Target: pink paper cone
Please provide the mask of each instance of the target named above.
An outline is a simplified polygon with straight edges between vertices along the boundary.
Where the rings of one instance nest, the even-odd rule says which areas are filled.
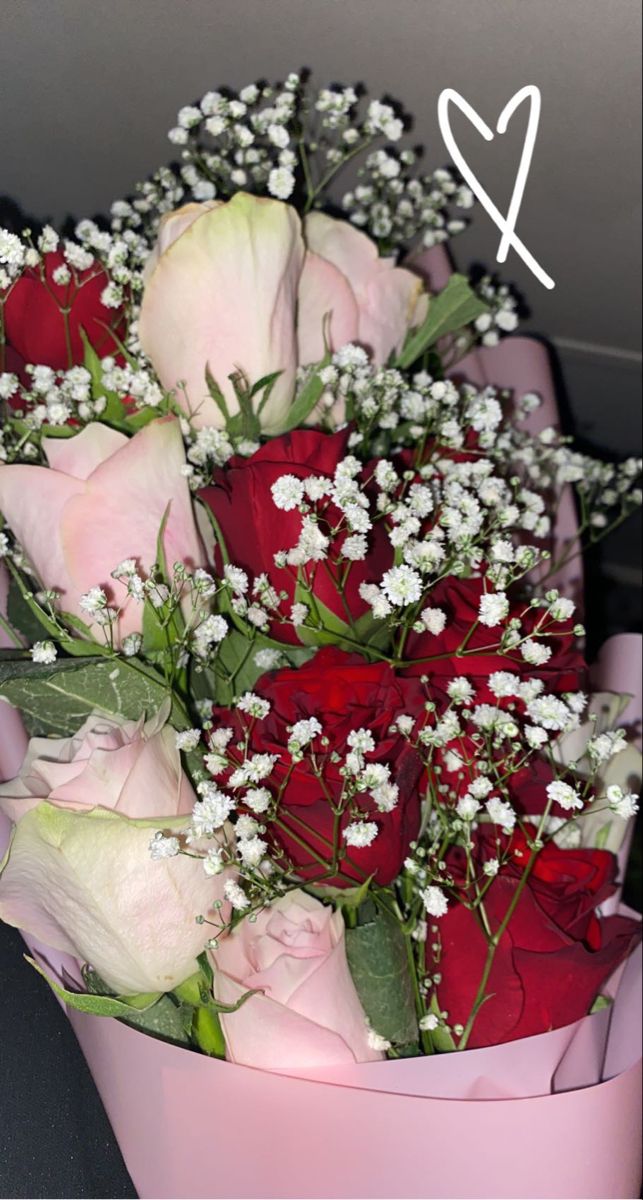
[[[141,1197],[309,1197],[526,1197],[638,1197],[640,1179],[640,1060],[615,1078],[596,1086],[537,1099],[449,1101],[341,1087],[273,1075],[208,1059],[158,1042],[114,1022],[71,1012],[70,1017],[104,1103],[129,1170]]]
[[[639,634],[619,634],[608,639],[602,646],[597,659],[591,670],[591,679],[592,689],[596,691],[610,691],[629,694],[631,698],[618,723],[627,729],[629,739],[635,741],[640,750],[642,746],[641,730],[643,709],[643,637]]]
[[[632,698],[619,719],[619,725],[627,729],[629,739],[642,749],[643,680],[643,639],[640,634],[619,634],[608,639],[602,646],[597,659],[590,672],[592,689],[596,691],[610,691],[629,694]],[[603,911],[608,915],[619,902],[636,827],[636,817],[631,817],[628,822],[627,832],[617,854],[619,866],[618,876],[620,883],[618,890],[603,906]],[[641,777],[630,780],[629,785],[635,792],[640,789]]]
[[[342,1197],[507,1198],[638,1197],[640,1176],[641,948],[616,975],[614,1006],[562,1030],[503,1046],[457,1055],[356,1066],[352,1081],[339,1071],[324,1082],[221,1063],[163,1043],[110,1020],[68,1013],[107,1111],[129,1171],[141,1198]],[[505,1099],[507,1092],[524,1093],[524,1070],[533,1072],[533,1048],[549,1060],[548,1073],[557,1094]],[[56,973],[75,963],[43,947],[34,947]],[[467,1098],[441,1099],[447,1073],[456,1077],[447,1094]]]

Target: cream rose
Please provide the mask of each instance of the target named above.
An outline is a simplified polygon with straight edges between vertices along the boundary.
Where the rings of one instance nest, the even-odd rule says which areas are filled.
[[[196,923],[196,916],[216,917],[213,905],[223,899],[223,887],[231,872],[208,878],[199,859],[180,855],[153,860],[149,843],[159,828],[177,836],[188,829],[195,796],[181,768],[173,730],[163,724],[162,715],[148,722],[120,722],[94,714],[73,738],[31,740],[20,776],[0,787],[0,806],[17,824],[0,873],[0,919],[93,966],[106,983],[123,995],[167,991],[193,974],[212,928]]]
[[[250,997],[235,1013],[221,1015],[230,1060],[240,1064],[265,1069],[298,1069],[375,1060],[384,1056],[369,1045],[367,1024],[346,960],[343,917],[301,890],[291,892],[258,915],[256,921],[243,920],[212,955],[215,972],[214,989],[217,999],[232,1004],[250,989],[261,989],[263,994]]]

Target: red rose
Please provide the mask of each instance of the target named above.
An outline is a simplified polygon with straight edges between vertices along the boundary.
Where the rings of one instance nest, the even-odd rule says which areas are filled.
[[[396,730],[391,732],[391,725],[400,714],[419,715],[423,698],[414,681],[398,678],[387,664],[368,664],[360,657],[330,647],[319,651],[309,662],[297,669],[282,669],[263,676],[253,691],[271,703],[270,715],[251,724],[250,753],[280,755],[267,785],[274,795],[284,787],[275,821],[267,821],[268,837],[290,857],[298,874],[308,879],[325,876],[324,882],[346,887],[374,875],[377,883],[386,885],[398,875],[412,839],[417,835],[420,821],[420,799],[418,784],[422,766],[419,756]],[[339,770],[349,750],[347,735],[360,728],[371,731],[376,749],[365,755],[365,764],[384,764],[390,768],[390,780],[399,790],[397,802],[390,812],[380,812],[368,792],[358,793],[359,811],[378,826],[378,833],[370,847],[347,847],[341,833],[353,818],[345,808],[335,821],[333,805],[341,809],[344,780]],[[324,732],[312,742],[321,777],[315,774],[308,754],[292,768],[287,746],[294,723],[314,717],[318,720]],[[215,710],[215,724],[239,726],[241,716],[224,710]],[[330,876],[334,846],[340,854],[338,874]],[[333,754],[339,755],[342,761],[332,761]]]
[[[640,922],[621,916],[598,918],[596,908],[614,891],[617,861],[612,853],[599,850],[562,850],[550,842],[539,854],[509,924],[498,946],[485,992],[489,996],[478,1012],[468,1044],[472,1048],[498,1044],[548,1031],[569,1024],[586,1015],[604,983],[640,939]],[[447,1011],[449,1023],[466,1025],[482,978],[488,946],[478,917],[455,899],[438,925],[442,949],[439,970],[443,978],[437,989],[440,1008]],[[529,852],[522,834],[516,833],[511,842],[512,856],[492,882],[483,900],[491,931],[498,929],[516,892]],[[495,834],[482,829],[476,836],[475,854],[480,870],[485,859],[496,857]],[[456,848],[447,859],[456,882],[465,885],[464,851]]]
[[[408,664],[404,673],[427,676],[443,689],[453,676],[467,676],[479,692],[491,673],[499,671],[515,673],[524,678],[543,679],[546,691],[561,693],[582,690],[586,683],[587,667],[574,637],[574,621],[551,622],[547,619],[544,629],[544,643],[552,649],[552,657],[540,667],[527,664],[518,650],[502,653],[498,649],[501,636],[511,619],[520,618],[522,636],[530,636],[543,616],[543,608],[531,608],[528,603],[512,600],[509,613],[500,626],[493,628],[478,624],[467,643],[465,655],[457,655],[457,651],[478,618],[480,598],[484,591],[483,579],[478,578],[459,579],[450,577],[437,585],[430,594],[429,606],[444,610],[447,624],[441,634],[411,634],[403,651]],[[477,695],[477,703],[497,703],[495,697],[487,691]],[[547,637],[548,629],[556,636]]]
[[[45,280],[41,276],[41,268],[28,268],[12,287],[4,306],[5,333],[8,343],[26,363],[41,364],[60,371],[83,362],[84,352],[80,330],[84,330],[90,343],[101,357],[117,352],[117,346],[109,331],[122,324],[122,311],[104,306],[100,297],[110,278],[98,264],[84,271],[75,271],[70,283],[62,285],[54,282],[53,271],[66,264],[62,252],[56,251],[44,255]],[[63,308],[69,308],[69,345],[66,336]]]
[[[277,568],[274,559],[275,553],[296,547],[302,526],[302,517],[297,507],[287,512],[276,508],[270,489],[281,476],[291,475],[303,481],[313,476],[333,477],[338,464],[347,454],[349,431],[330,435],[311,430],[300,430],[270,440],[249,459],[235,458],[224,468],[214,473],[214,485],[199,493],[216,518],[231,562],[256,576],[265,572],[276,591],[288,593],[281,610],[288,617],[295,598],[297,571],[294,567]],[[337,585],[346,568],[345,562],[337,566],[337,554],[346,536],[344,532],[332,538],[326,560],[300,568],[305,574],[316,600],[346,623],[348,611],[353,622],[370,610],[359,594],[360,583],[379,579],[392,563],[393,553],[384,527],[380,522],[368,533],[368,559],[351,563],[344,589],[343,602]],[[341,511],[326,501],[317,505],[317,511],[323,510],[320,527],[325,534],[341,519]],[[279,641],[298,644],[299,639],[293,625],[274,621],[271,632]]]

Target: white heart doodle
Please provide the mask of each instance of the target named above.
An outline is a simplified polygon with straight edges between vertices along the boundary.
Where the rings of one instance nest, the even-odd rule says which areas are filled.
[[[536,85],[527,85],[516,93],[509,101],[501,113],[495,131],[503,135],[515,110],[528,98],[530,104],[529,116],[521,158],[507,215],[503,216],[475,175],[462,154],[454,137],[450,124],[449,107],[451,103],[456,105],[488,142],[494,139],[494,133],[471,105],[454,89],[448,88],[443,90],[438,100],[438,120],[443,139],[451,157],[461,174],[502,234],[497,254],[497,262],[504,262],[511,247],[516,251],[539,281],[548,289],[555,288],[555,282],[542,268],[518,236],[515,230],[533,154],[539,124],[541,107],[541,93]]]

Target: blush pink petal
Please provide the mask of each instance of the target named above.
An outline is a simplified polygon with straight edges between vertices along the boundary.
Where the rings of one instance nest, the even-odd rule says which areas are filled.
[[[140,752],[124,785],[117,808],[124,815],[140,818],[165,817],[190,814],[197,798],[181,767],[180,754],[176,748],[174,731],[167,726],[162,733],[142,744]]]
[[[227,400],[230,413],[239,409],[229,375],[240,368],[252,384],[269,373],[281,371],[263,413],[262,425],[268,433],[280,430],[292,402],[297,362],[295,322],[297,288],[303,262],[304,248],[299,219],[294,208],[275,200],[254,197],[240,192],[225,204],[206,209],[161,255],[145,286],[139,325],[140,340],[165,387],[172,390],[183,380],[187,394],[177,390],[177,400],[191,412],[196,426],[223,425],[222,415],[208,392],[204,374],[208,366]]]
[[[122,812],[121,802],[122,790],[134,769],[142,751],[143,743],[139,741],[130,743],[114,751],[95,750],[85,762],[77,764],[39,763],[39,773],[50,788],[42,795],[52,803],[60,801],[73,807],[103,807]],[[140,811],[136,816],[144,817],[152,814]],[[77,767],[72,775],[69,767]]]
[[[422,297],[422,285],[417,276],[402,268],[381,269],[368,284],[360,286],[356,291],[359,307],[359,341],[370,350],[377,364],[385,364],[393,351],[401,349],[408,331],[413,325],[419,323],[420,313],[418,307]]]
[[[165,724],[166,714],[163,709],[146,721],[128,721],[92,714],[76,734],[68,738],[31,738],[19,775],[0,785],[0,810],[16,822],[43,800],[73,810],[101,807],[134,819],[156,819],[160,821],[191,813],[196,796],[182,768],[174,731]]]
[[[166,508],[170,506],[165,532],[164,545],[167,562],[183,561],[193,567],[198,566],[203,555],[194,520],[191,497],[187,482],[180,472],[185,460],[179,422],[170,416],[152,422],[96,469],[87,481],[83,493],[74,496],[64,508],[61,521],[61,538],[66,566],[77,592],[81,595],[95,585],[103,586],[123,608],[119,625],[121,637],[142,628],[142,606],[127,597],[125,586],[109,578],[115,567],[126,558],[135,558],[146,572],[155,561],[158,533]]]
[[[82,494],[85,486],[81,481],[47,468],[20,464],[0,466],[0,509],[12,531],[25,550],[42,584],[61,593],[63,606],[74,606],[77,597],[72,586],[62,547],[60,527],[64,511],[69,502]]]
[[[350,1047],[340,1034],[264,996],[257,995],[250,998],[233,1015],[221,1014],[221,1020],[230,1061],[263,1070],[284,1070],[311,1067],[333,1066],[354,1063],[356,1058]],[[216,998],[225,1003],[236,1003],[247,989],[223,974],[218,974],[216,980]]]
[[[92,422],[79,433],[69,438],[43,437],[42,445],[50,467],[54,470],[81,480],[87,480],[96,468],[125,445],[128,440],[126,436],[98,422]]]
[[[341,271],[350,284],[357,302],[359,317],[357,339],[373,356],[376,363],[385,364],[393,350],[400,348],[410,327],[418,322],[420,314],[418,304],[422,295],[422,282],[418,275],[403,268],[395,267],[393,258],[380,258],[375,243],[365,234],[347,222],[335,219],[320,213],[311,213],[304,220],[304,232],[308,249],[325,259]]]
[[[376,244],[364,233],[348,222],[331,217],[319,212],[313,212],[304,217],[303,228],[306,245],[309,250],[323,258],[339,269],[355,290],[368,284],[381,265]],[[388,270],[392,265],[392,260],[382,260]]]
[[[293,891],[257,916],[253,924],[243,920],[212,954],[215,973],[214,988],[216,997],[229,1003],[238,1000],[246,990],[258,989],[264,994],[251,997],[237,1012],[221,1016],[230,1058],[237,1063],[267,1069],[287,1069],[380,1059],[383,1055],[369,1046],[366,1021],[346,960],[343,916],[301,891]]]
[[[192,223],[206,211],[218,206],[222,202],[214,200],[202,203],[189,203],[174,211],[164,214],[159,224],[157,240],[152,252],[146,260],[143,275],[145,283],[149,279],[161,256],[183,232],[187,230]]]
[[[324,319],[329,317],[328,328],[331,349],[336,350],[346,344],[357,340],[359,331],[359,316],[357,302],[349,282],[338,268],[317,254],[307,251],[299,284],[298,303],[298,346],[299,360],[302,365],[319,362],[325,354],[324,335]]]

